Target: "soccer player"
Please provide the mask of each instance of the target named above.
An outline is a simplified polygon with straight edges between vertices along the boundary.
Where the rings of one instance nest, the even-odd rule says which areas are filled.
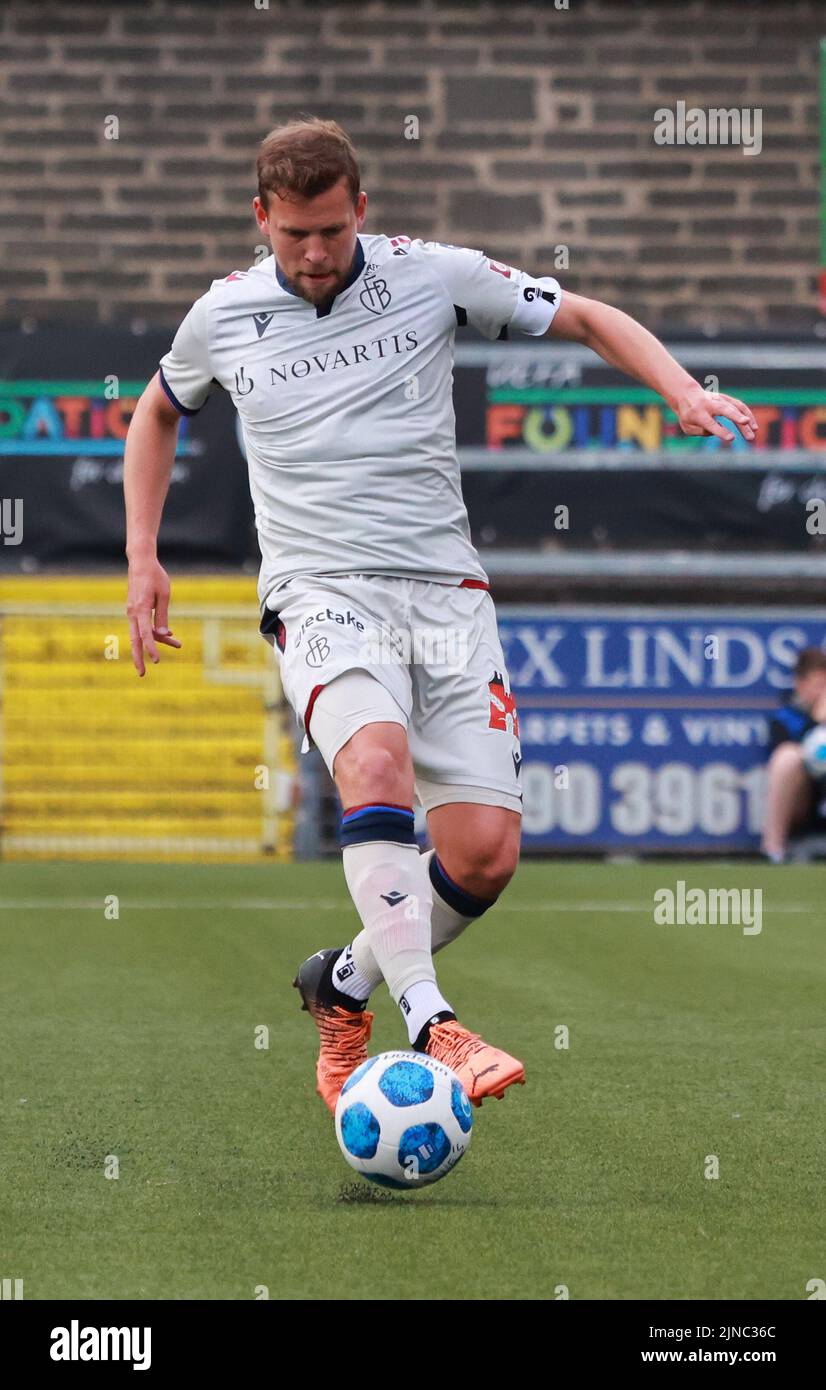
[[[179,417],[200,411],[216,383],[231,394],[242,424],[262,559],[258,589],[262,634],[270,641],[307,750],[315,742],[335,781],[342,802],[341,841],[345,879],[364,927],[348,945],[318,951],[300,966],[294,982],[321,1035],[316,1088],[332,1111],[346,1077],[366,1056],[372,1021],[366,1001],[383,978],[402,1012],[411,1046],[454,1068],[475,1105],[525,1078],[523,1063],[468,1029],[439,988],[432,958],[495,904],[518,866],[521,816],[519,728],[487,577],[471,540],[460,484],[452,396],[452,347],[457,326],[469,322],[491,340],[511,330],[585,343],[608,362],[661,393],[687,433],[734,437],[714,416],[722,415],[753,439],[755,418],[739,400],[705,391],[646,329],[616,308],[563,291],[555,279],[497,263],[478,250],[363,231],[367,205],[352,144],[336,122],[308,119],[283,125],[265,137],[258,154],[255,217],[274,254],[214,282],[187,314],[133,414],[125,451],[129,613],[134,664],[143,676],[145,651],[157,663],[159,645],[180,646],[168,625],[170,582],[157,557],[157,534],[174,454]],[[426,813],[433,849],[420,855],[414,835],[414,791]]]

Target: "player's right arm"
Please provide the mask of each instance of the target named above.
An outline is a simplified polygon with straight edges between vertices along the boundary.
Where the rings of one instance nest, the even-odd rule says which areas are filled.
[[[159,659],[157,642],[179,648],[181,644],[168,629],[170,580],[157,558],[157,538],[176,451],[180,414],[170,403],[156,374],[140,397],[127,433],[124,458],[124,490],[126,511],[128,575],[127,609],[133,662],[140,677],[145,674],[144,650],[156,664]]]
[[[160,367],[139,400],[126,437],[124,463],[124,485],[127,531],[126,552],[129,566],[127,612],[129,619],[133,662],[140,676],[145,675],[144,650],[155,664],[159,661],[158,642],[179,649],[181,645],[168,628],[170,581],[157,556],[157,538],[173,466],[181,415],[195,415],[207,400],[213,380],[208,343],[206,295],[201,297],[191,308],[178,329],[169,352],[161,360]]]

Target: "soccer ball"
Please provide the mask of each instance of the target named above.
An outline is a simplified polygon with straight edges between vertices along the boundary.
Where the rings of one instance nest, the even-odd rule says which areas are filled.
[[[412,1051],[395,1051],[373,1056],[356,1068],[344,1084],[337,1103],[335,1115],[336,1135],[345,1159],[360,1175],[382,1186],[406,1190],[431,1184],[443,1177],[457,1164],[471,1143],[472,1109],[464,1087],[451,1069],[423,1053]]]
[[[826,725],[817,725],[801,740],[801,748],[805,767],[810,776],[819,782],[826,778]]]

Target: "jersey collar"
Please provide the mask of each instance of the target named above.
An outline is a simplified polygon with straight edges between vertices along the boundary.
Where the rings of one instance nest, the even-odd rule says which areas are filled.
[[[365,256],[360,239],[357,235],[354,257],[348,277],[338,293],[327,306],[316,306],[316,314],[319,318],[329,315],[337,299],[349,289],[362,273],[365,263]],[[298,298],[290,284],[274,256],[276,281],[284,290]]]

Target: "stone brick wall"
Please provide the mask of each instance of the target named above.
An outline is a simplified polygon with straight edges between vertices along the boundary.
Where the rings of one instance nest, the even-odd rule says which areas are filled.
[[[570,0],[567,11],[545,3],[278,3],[256,10],[254,0],[28,3],[6,0],[0,31],[0,316],[174,323],[213,278],[252,262],[259,239],[250,206],[256,144],[273,125],[302,111],[335,117],[350,131],[361,154],[370,207],[367,228],[476,246],[535,272],[556,273],[569,288],[619,304],[657,329],[810,331],[818,321],[815,286],[818,263],[818,39],[826,30],[823,0]],[[682,100],[692,107],[761,107],[763,152],[750,158],[734,147],[655,145],[654,111]],[[105,117],[118,116],[119,139],[105,139]],[[555,248],[568,247],[569,270],[555,270]],[[410,116],[419,120],[419,139],[404,138]]]

